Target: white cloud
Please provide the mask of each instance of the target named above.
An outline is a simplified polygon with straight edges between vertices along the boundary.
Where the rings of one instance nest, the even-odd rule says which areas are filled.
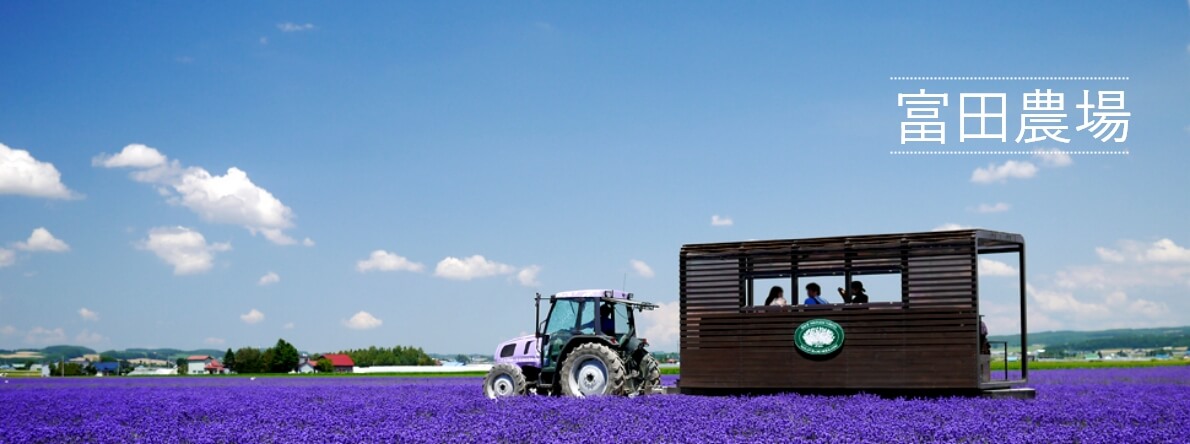
[[[1007,263],[985,258],[980,258],[978,262],[979,269],[978,272],[981,276],[1015,276],[1018,274],[1018,270]]]
[[[70,248],[65,242],[56,238],[44,227],[39,227],[34,230],[26,242],[18,242],[15,246],[19,249],[27,251],[37,251],[60,252],[68,251]]]
[[[655,273],[648,264],[640,260],[634,259],[630,260],[630,264],[634,271],[641,277],[646,278],[650,278],[654,277]]]
[[[932,228],[931,231],[945,231],[966,230],[975,228],[976,227],[969,226],[953,223],[945,223],[945,224]]]
[[[1190,249],[1177,245],[1172,239],[1163,238],[1149,244],[1136,241],[1126,240],[1118,242],[1119,249],[1112,249],[1104,247],[1098,247],[1094,250],[1102,260],[1115,263],[1131,262],[1142,263],[1190,263]]]
[[[1074,296],[1073,292],[1037,289],[1032,284],[1026,285],[1027,293],[1032,299],[1038,303],[1038,309],[1049,313],[1066,313],[1078,316],[1102,316],[1110,313],[1105,304],[1095,304],[1081,301]]]
[[[278,29],[283,32],[298,32],[309,31],[317,28],[312,23],[298,24],[290,22],[286,22],[277,24]]]
[[[302,242],[303,246],[310,247],[316,246],[315,245],[315,243],[311,238],[307,237]]]
[[[11,336],[16,334],[17,332],[16,328],[11,325],[6,325],[0,329],[0,335],[7,336]]]
[[[298,242],[286,234],[285,230],[293,227],[294,212],[267,190],[254,184],[245,172],[235,167],[229,167],[224,175],[214,175],[200,167],[183,168],[177,160],[169,160],[155,149],[141,145],[130,145],[114,157],[102,153],[93,160],[93,164],[107,168],[130,167],[139,170],[132,174],[133,180],[156,185],[158,191],[169,203],[186,207],[209,223],[241,225],[254,234],[260,233],[268,240],[279,245],[290,245]]]
[[[435,276],[456,280],[468,280],[505,274],[510,274],[518,271],[515,267],[486,259],[480,255],[474,255],[463,259],[448,257],[439,262],[436,267]]]
[[[208,337],[204,339],[204,343],[208,345],[221,345],[225,344],[225,340],[223,338],[213,337]]]
[[[734,223],[732,218],[728,217],[722,217],[717,214],[711,216],[711,226],[732,226]]]
[[[124,147],[122,151],[114,155],[101,154],[92,158],[92,165],[108,168],[130,167],[137,168],[151,168],[165,165],[167,162],[167,158],[155,149],[141,144],[131,144]]]
[[[30,343],[39,344],[61,344],[65,342],[66,338],[66,334],[62,328],[48,329],[38,326],[30,330],[26,335],[26,341]]]
[[[15,252],[11,250],[0,248],[0,268],[2,268],[13,265],[15,263],[16,257]]]
[[[231,250],[230,243],[207,244],[204,236],[197,231],[184,227],[160,227],[150,230],[148,239],[139,242],[139,248],[151,251],[164,261],[173,266],[175,275],[185,275],[205,272],[211,268],[214,260],[214,253]]]
[[[287,330],[291,330],[295,328],[295,324],[292,322],[288,322],[284,324],[282,328]]]
[[[248,324],[255,324],[260,322],[264,320],[265,316],[262,312],[254,308],[247,313],[239,316],[242,321]]]
[[[1008,178],[1026,179],[1035,176],[1038,170],[1036,166],[1029,162],[1019,162],[1014,160],[1010,160],[1001,165],[990,164],[987,168],[977,168],[973,173],[971,177],[971,182],[985,184],[996,182],[1006,182]]]
[[[87,308],[83,307],[78,310],[79,316],[85,320],[94,321],[99,321],[99,314]]]
[[[1008,204],[1003,202],[999,202],[994,204],[988,204],[984,203],[979,205],[976,210],[980,213],[998,213],[1007,211],[1012,207]]]
[[[269,41],[267,37],[263,37],[263,36],[259,38],[259,43],[262,45],[268,45]]]
[[[281,280],[280,276],[276,273],[270,271],[264,275],[259,278],[258,283],[259,286],[265,286],[277,283]]]
[[[344,322],[344,324],[349,328],[359,330],[373,329],[382,325],[383,321],[377,318],[365,311],[360,311]]]
[[[541,267],[536,265],[532,265],[521,269],[518,273],[516,277],[518,281],[522,286],[531,287],[538,287],[541,285],[538,279],[538,276],[541,270]]]
[[[680,332],[679,314],[680,310],[678,302],[659,303],[656,310],[646,310],[637,315],[640,332],[640,337],[648,339],[652,350],[661,351],[676,351]]]
[[[60,174],[53,164],[36,160],[28,151],[10,148],[0,142],[0,194],[13,194],[34,197],[61,199],[78,198],[82,196],[70,190],[62,183]]]
[[[1044,149],[1034,150],[1034,157],[1038,158],[1043,165],[1049,167],[1063,167],[1071,165],[1073,161],[1070,155],[1064,151],[1059,149],[1052,149],[1048,150]]]
[[[382,250],[376,250],[371,253],[369,259],[357,261],[357,270],[362,273],[372,271],[399,271],[422,272],[424,269],[424,265],[419,263],[413,262],[406,258],[393,253]]]
[[[92,345],[101,343],[106,341],[107,338],[96,332],[91,332],[84,328],[75,338],[75,342],[86,345]]]

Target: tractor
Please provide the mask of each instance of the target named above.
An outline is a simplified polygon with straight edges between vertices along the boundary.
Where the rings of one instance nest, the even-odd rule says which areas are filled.
[[[535,334],[518,337],[501,343],[496,349],[493,366],[484,380],[484,394],[491,399],[528,394],[586,397],[605,395],[633,396],[653,393],[661,388],[658,361],[646,350],[647,340],[637,336],[634,313],[657,308],[655,304],[633,300],[633,294],[611,290],[581,290],[556,293],[549,297],[549,310],[544,322],[540,318],[541,301],[546,300],[539,293],[535,298],[537,326]]]

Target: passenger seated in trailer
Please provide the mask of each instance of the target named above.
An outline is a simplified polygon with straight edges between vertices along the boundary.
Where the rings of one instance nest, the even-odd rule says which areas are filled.
[[[816,283],[812,282],[806,285],[807,297],[805,301],[805,305],[812,305],[829,304],[830,302],[826,301],[820,294],[821,291],[820,286]]]
[[[764,306],[786,306],[787,303],[783,295],[783,289],[779,286],[773,286],[765,302]]]
[[[837,288],[839,293],[845,303],[861,303],[865,304],[869,302],[869,298],[865,291],[865,290],[861,281],[856,280],[851,282],[850,287],[850,291],[846,291],[841,287]]]

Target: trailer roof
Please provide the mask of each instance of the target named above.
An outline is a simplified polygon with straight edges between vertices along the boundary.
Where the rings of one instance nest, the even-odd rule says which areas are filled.
[[[968,241],[975,242],[982,252],[994,252],[1000,250],[1013,250],[1024,244],[1024,238],[1019,234],[981,229],[965,229],[959,230],[858,235],[794,239],[762,240],[693,244],[683,245],[682,251],[688,250],[712,252],[728,252],[732,250],[795,247],[820,247],[841,246],[859,249],[863,249],[865,245],[886,245],[893,242],[912,242],[918,244],[963,242]]]

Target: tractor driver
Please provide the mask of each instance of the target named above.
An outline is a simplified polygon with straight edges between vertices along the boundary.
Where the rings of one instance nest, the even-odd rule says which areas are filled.
[[[614,321],[613,317],[614,309],[611,303],[606,302],[601,305],[600,312],[601,328],[604,335],[614,335]]]

